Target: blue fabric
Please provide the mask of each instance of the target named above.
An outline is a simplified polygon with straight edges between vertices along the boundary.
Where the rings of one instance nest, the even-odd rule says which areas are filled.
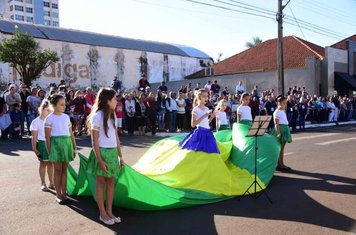
[[[220,153],[214,136],[210,129],[202,128],[203,127],[198,127],[189,134],[181,141],[179,143],[179,147],[183,149],[198,151],[202,151],[208,153]]]

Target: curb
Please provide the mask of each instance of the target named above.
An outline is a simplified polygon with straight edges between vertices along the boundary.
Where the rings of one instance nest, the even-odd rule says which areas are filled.
[[[305,127],[305,129],[319,128],[322,127],[329,127],[341,125],[349,125],[356,124],[356,121],[350,121],[346,122],[338,122],[338,124],[334,123],[330,123],[316,124],[307,124]],[[179,135],[183,134],[187,134],[189,132],[171,133],[160,132],[155,134],[157,135],[155,136],[160,137],[170,137]],[[296,128],[299,129],[299,127]]]

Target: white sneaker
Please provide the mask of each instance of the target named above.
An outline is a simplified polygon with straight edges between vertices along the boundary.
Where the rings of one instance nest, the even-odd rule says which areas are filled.
[[[121,222],[121,218],[119,217],[115,217],[115,216],[111,219],[116,223],[120,223]]]
[[[115,223],[113,219],[105,220],[100,216],[99,215],[99,220],[105,224],[108,225],[114,225]]]
[[[46,185],[42,185],[41,188],[42,191],[44,192],[48,192],[49,190]]]

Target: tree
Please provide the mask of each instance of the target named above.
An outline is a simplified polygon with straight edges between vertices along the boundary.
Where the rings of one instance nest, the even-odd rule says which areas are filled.
[[[218,55],[217,60],[216,58],[216,63],[219,63],[221,61],[223,54],[221,51]]]
[[[247,48],[251,48],[257,46],[257,45],[262,43],[262,39],[261,39],[257,36],[258,37],[253,37],[253,38],[252,42],[248,42],[245,44]]]
[[[0,42],[0,61],[8,63],[20,74],[22,82],[29,86],[31,86],[32,81],[37,79],[41,74],[50,64],[58,61],[59,59],[56,52],[49,49],[41,50],[38,42],[35,41],[33,37],[25,33],[21,33],[16,28],[16,31],[12,38],[4,40]]]

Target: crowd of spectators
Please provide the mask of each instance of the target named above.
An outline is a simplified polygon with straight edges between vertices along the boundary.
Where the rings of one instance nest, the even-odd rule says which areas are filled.
[[[148,131],[155,135],[157,131],[164,132],[182,132],[191,130],[190,120],[195,92],[200,89],[205,89],[209,94],[209,99],[206,105],[209,109],[214,109],[221,99],[227,100],[226,112],[230,126],[237,120],[236,110],[240,103],[240,97],[246,91],[241,81],[237,83],[235,90],[219,86],[217,79],[213,82],[209,81],[203,85],[198,83],[193,87],[191,83],[181,86],[178,91],[171,91],[163,81],[157,91],[152,91],[146,78],[144,76],[140,79],[138,89],[125,92],[121,90],[121,83],[117,78],[113,79],[112,86],[117,92],[118,103],[116,109],[117,124],[119,133],[145,135]],[[44,89],[38,86],[28,87],[24,84],[18,86],[10,83],[5,91],[0,91],[0,117],[1,139],[13,139],[20,138],[25,135],[31,135],[29,128],[31,123],[38,115],[38,109],[43,99],[55,93],[63,95],[66,99],[66,108],[65,113],[70,116],[75,134],[80,135],[86,133],[85,120],[90,111],[95,100],[95,91],[89,87],[85,89],[72,89],[62,80],[59,85],[51,84]],[[336,96],[324,97],[308,94],[305,88],[293,87],[285,94],[288,100],[286,112],[292,131],[296,131],[298,126],[300,130],[305,129],[305,122],[318,123],[337,122],[341,121],[356,120],[356,98]],[[272,115],[277,106],[276,101],[277,93],[272,89],[261,92],[256,85],[250,93],[252,98],[250,104],[253,118],[257,115]],[[215,122],[212,122],[212,129],[215,129]],[[270,128],[274,127],[272,122]]]

